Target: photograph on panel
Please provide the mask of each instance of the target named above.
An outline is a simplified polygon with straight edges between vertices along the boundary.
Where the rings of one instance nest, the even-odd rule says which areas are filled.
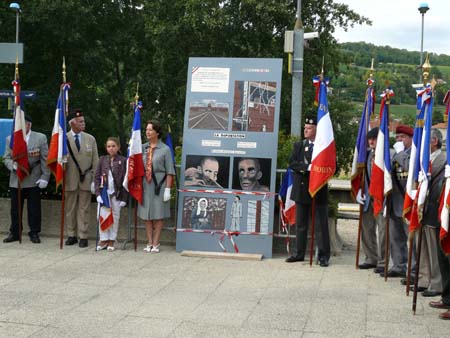
[[[261,200],[249,200],[247,207],[247,221],[246,230],[247,232],[268,233],[269,231],[269,209],[270,205],[269,201]]]
[[[233,197],[233,201],[231,205],[230,218],[231,222],[230,224],[229,231],[241,231],[240,229],[242,222],[243,211],[243,207],[240,196],[238,195],[234,195]]]
[[[232,129],[234,131],[265,132],[274,132],[274,124],[276,100],[276,82],[252,81],[235,81],[233,110]]]
[[[184,185],[187,187],[197,187],[214,188],[218,189],[223,188],[228,188],[228,184],[230,168],[230,157],[214,156],[192,155],[186,155],[186,168],[184,174]]]
[[[192,102],[190,102],[188,124],[188,128],[193,129],[223,130],[228,130],[229,112],[229,103],[219,102],[212,100],[205,99]]]
[[[222,198],[199,197],[187,196],[183,200],[182,227],[186,229],[203,230],[224,230],[224,227],[226,219],[226,199]]]
[[[237,157],[234,160],[233,177],[232,188],[238,190],[251,191],[270,192],[271,168],[271,159],[261,158]]]

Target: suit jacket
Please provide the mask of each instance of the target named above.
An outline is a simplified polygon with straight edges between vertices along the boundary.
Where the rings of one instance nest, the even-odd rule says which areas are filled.
[[[38,132],[30,131],[30,136],[27,144],[30,175],[25,178],[21,183],[21,187],[24,188],[36,187],[36,181],[42,179],[48,182],[50,177],[50,171],[47,165],[48,147],[46,135]],[[18,188],[18,181],[17,174],[13,167],[13,162],[10,146],[9,148],[10,136],[6,137],[6,147],[3,160],[5,165],[10,171],[9,187]],[[35,152],[37,156],[29,156]]]
[[[83,182],[80,182],[80,176],[79,171],[69,151],[68,161],[66,166],[65,185],[65,191],[74,191],[78,189],[86,191],[90,191],[91,182],[93,182],[94,173],[98,162],[98,152],[95,138],[91,135],[81,131],[80,151],[78,153],[74,138],[71,131],[67,132],[68,147],[70,146],[83,174],[85,174],[85,178]]]
[[[424,213],[422,221],[422,225],[427,225],[435,227],[439,227],[440,223],[438,215],[438,211],[440,204],[440,199],[444,181],[444,177],[446,160],[446,155],[443,151],[432,161],[431,178],[429,184],[429,192],[425,202],[424,209]]]
[[[104,184],[108,184],[107,180],[109,175],[108,175],[110,168],[112,171],[114,182],[114,195],[117,200],[127,202],[128,200],[128,193],[123,186],[123,183],[126,172],[126,158],[120,155],[116,155],[111,166],[110,155],[106,155],[100,157],[95,173],[95,192],[96,196],[100,196],[100,191],[101,177],[106,177],[106,181],[104,181]]]
[[[309,190],[309,181],[310,171],[307,170],[311,162],[312,150],[307,139],[295,143],[294,148],[289,161],[289,166],[293,171],[293,178],[294,178],[292,191],[291,193],[291,197],[295,202],[303,204],[312,204],[312,199]],[[328,185],[324,185],[316,194],[316,204],[328,204]]]

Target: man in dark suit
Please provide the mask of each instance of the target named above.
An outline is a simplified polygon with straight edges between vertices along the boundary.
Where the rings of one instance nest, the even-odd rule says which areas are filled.
[[[304,140],[295,143],[293,151],[291,155],[289,166],[294,172],[294,179],[291,197],[296,203],[296,218],[297,232],[296,236],[297,250],[296,254],[286,259],[286,262],[290,262],[304,261],[307,244],[308,231],[310,218],[312,211],[312,198],[309,192],[309,181],[311,166],[311,161],[316,133],[317,121],[315,117],[307,117],[305,122],[304,131]],[[315,223],[321,234],[318,239],[319,251],[319,260],[320,266],[325,267],[329,266],[330,250],[328,220],[328,185],[324,185],[315,196]]]
[[[27,144],[29,169],[30,173],[21,183],[21,208],[20,213],[22,213],[25,197],[27,201],[28,223],[30,230],[28,234],[32,243],[40,243],[39,233],[41,230],[41,189],[46,189],[50,176],[50,172],[46,164],[48,151],[47,139],[45,135],[31,130],[32,118],[25,114],[26,130],[26,135],[25,139]],[[9,183],[11,198],[11,223],[9,235],[2,241],[5,243],[13,242],[19,240],[18,179],[16,170],[18,165],[12,158],[11,150],[9,146],[10,142],[10,135],[6,139],[6,147],[3,160],[5,165],[10,171],[10,178]]]

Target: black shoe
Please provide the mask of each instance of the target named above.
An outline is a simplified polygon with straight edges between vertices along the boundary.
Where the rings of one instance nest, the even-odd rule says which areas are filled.
[[[329,265],[329,260],[326,258],[321,258],[320,260],[319,258],[319,263],[321,267],[328,267]]]
[[[402,278],[400,281],[401,285],[402,285],[406,286],[407,284],[407,278]],[[409,283],[409,285],[413,285],[414,283],[414,279],[412,276]]]
[[[373,271],[378,274],[384,273],[384,267],[376,267]]]
[[[426,287],[422,287],[418,286],[417,291],[418,292],[423,292],[427,290],[427,289]],[[414,286],[410,286],[410,290],[413,291],[414,291]]]
[[[79,243],[79,247],[82,248],[88,247],[88,240],[86,239],[80,239]]]
[[[68,237],[65,243],[65,245],[69,245],[68,246],[76,244],[78,242],[77,237]]]
[[[291,256],[286,259],[285,262],[291,263],[294,262],[303,261],[305,260],[304,257],[300,256],[295,255],[297,256]]]
[[[407,276],[405,272],[401,272],[389,270],[387,273],[387,277],[394,278],[398,278]],[[381,277],[385,277],[385,273],[383,272],[384,273],[380,273],[380,275]]]
[[[422,293],[422,296],[427,297],[435,297],[441,295],[441,292],[436,291],[432,291],[426,290]]]
[[[363,264],[358,265],[358,268],[361,269],[367,269],[376,268],[376,264],[363,263]]]
[[[30,236],[30,241],[33,243],[37,244],[41,243],[41,241],[38,235],[32,235],[34,236]]]
[[[12,242],[19,241],[19,237],[18,236],[14,236],[14,235],[10,233],[3,241],[4,243],[8,243]]]

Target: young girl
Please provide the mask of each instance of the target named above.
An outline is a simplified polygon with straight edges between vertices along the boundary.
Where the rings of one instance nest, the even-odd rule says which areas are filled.
[[[120,209],[125,206],[128,199],[128,193],[122,185],[126,171],[126,158],[118,154],[120,150],[120,144],[118,139],[114,137],[108,137],[106,144],[106,150],[108,154],[100,157],[95,174],[95,192],[98,204],[103,204],[104,202],[101,196],[101,189],[106,185],[113,216],[113,225],[102,231],[99,227],[100,240],[96,248],[96,251],[106,249],[109,251],[114,251],[114,245],[117,235],[120,216]]]

